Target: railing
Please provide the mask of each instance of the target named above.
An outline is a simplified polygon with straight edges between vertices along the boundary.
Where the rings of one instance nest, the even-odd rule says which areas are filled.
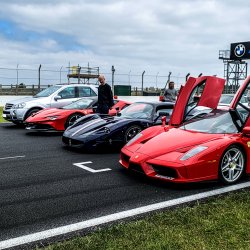
[[[91,75],[96,76],[100,75],[99,74],[99,67],[83,67],[77,66],[73,66],[69,68],[68,76],[69,75],[73,76],[76,75],[76,76],[80,74],[80,75],[93,76]]]
[[[0,84],[0,95],[32,95],[32,96],[36,94],[47,87],[52,86],[50,85],[41,85],[40,90],[39,92],[39,90],[37,85],[28,85],[28,86],[21,84],[16,84],[4,85]]]

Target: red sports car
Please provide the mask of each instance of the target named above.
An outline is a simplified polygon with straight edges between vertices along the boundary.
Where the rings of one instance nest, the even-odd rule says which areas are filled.
[[[216,77],[208,77],[190,78],[180,92],[168,126],[163,125],[149,128],[141,132],[124,146],[121,151],[120,164],[127,169],[139,172],[149,177],[177,183],[194,182],[220,179],[224,184],[232,184],[239,180],[243,175],[250,173],[250,166],[249,162],[250,158],[250,109],[246,104],[244,100],[250,88],[250,75],[245,81],[236,94],[230,106],[231,107],[217,108],[217,107],[224,85],[224,80]],[[198,94],[199,98],[195,104],[193,97]]]
[[[60,131],[64,131],[67,127],[72,125],[75,121],[81,117],[95,112],[95,108],[97,104],[97,98],[83,98],[79,100],[61,108],[44,109],[34,114],[26,119],[25,123],[26,129],[30,130],[41,131],[48,131],[52,130]],[[110,111],[109,110],[109,115],[115,116],[119,111],[131,104],[127,102],[120,100],[114,100],[114,105]]]

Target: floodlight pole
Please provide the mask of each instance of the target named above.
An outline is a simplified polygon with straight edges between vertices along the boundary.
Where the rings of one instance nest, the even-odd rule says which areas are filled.
[[[130,79],[131,69],[129,72],[128,78],[129,76],[129,86],[130,84]]]
[[[111,70],[112,72],[112,91],[114,94],[114,77],[115,69],[113,65],[112,66]]]
[[[38,91],[40,91],[40,83],[41,75],[40,77],[41,71],[41,64],[40,64],[38,72]]]
[[[144,79],[145,69],[142,74],[142,90],[141,91],[143,97],[143,91]]]
[[[63,66],[61,66],[60,71],[60,85],[61,83],[61,73]]]
[[[158,78],[159,72],[157,72],[156,79],[156,88],[158,88],[157,84],[158,82]]]
[[[17,86],[19,81],[18,70],[19,64],[17,64]]]

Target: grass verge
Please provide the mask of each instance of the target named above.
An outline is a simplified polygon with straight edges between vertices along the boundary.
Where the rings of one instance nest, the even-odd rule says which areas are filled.
[[[7,121],[5,120],[4,120],[2,116],[3,108],[4,107],[0,107],[0,123],[5,122]]]
[[[124,223],[94,232],[84,237],[77,237],[73,239],[46,247],[46,250],[67,249],[67,250],[88,249],[144,249],[183,249],[187,250],[200,249],[250,249],[250,191],[246,190],[238,193],[231,193],[225,196],[216,197],[209,200],[205,203],[197,203],[196,205],[170,210],[142,219],[128,223]]]

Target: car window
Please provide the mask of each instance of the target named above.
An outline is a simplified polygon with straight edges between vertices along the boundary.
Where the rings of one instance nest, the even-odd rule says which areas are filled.
[[[160,112],[163,112],[169,115],[170,116],[172,114],[173,108],[168,108],[164,107],[163,109],[163,107],[158,109],[157,108],[156,115],[159,116]]]
[[[122,110],[129,106],[131,104],[127,104],[125,105],[120,109]]]
[[[235,109],[238,116],[241,124],[238,124],[242,127],[246,122],[249,116],[250,112],[250,86],[248,86],[243,93],[237,104]]]
[[[74,87],[70,86],[72,87],[67,87],[58,93],[58,96],[61,96],[62,99],[66,99],[73,98],[77,97],[75,95],[75,87]]]
[[[219,102],[221,104],[230,104],[233,99],[234,95],[231,95],[223,94],[220,99]]]
[[[190,111],[191,110],[196,107],[202,94],[205,87],[206,82],[207,81],[203,82],[194,88],[189,98],[185,111],[185,117]]]
[[[136,103],[132,104],[125,109],[123,109],[120,113],[121,116],[124,117],[130,118],[143,119],[150,119],[152,116],[153,109],[153,105],[145,103]]]
[[[42,97],[47,97],[49,96],[61,88],[61,86],[53,85],[55,86],[52,86],[48,88],[43,90],[34,96],[35,98]]]
[[[79,86],[78,88],[77,86],[79,93],[79,97],[85,97],[96,96],[96,93],[89,87]]]
[[[236,122],[235,118],[231,112],[218,112],[214,111],[214,112],[209,113],[201,119],[188,123],[185,124],[181,127],[179,128],[186,130],[208,133],[236,133],[239,131]]]
[[[92,105],[97,101],[90,99],[86,98],[82,98],[84,99],[81,99],[70,104],[63,107],[62,109],[86,109],[92,107]]]

